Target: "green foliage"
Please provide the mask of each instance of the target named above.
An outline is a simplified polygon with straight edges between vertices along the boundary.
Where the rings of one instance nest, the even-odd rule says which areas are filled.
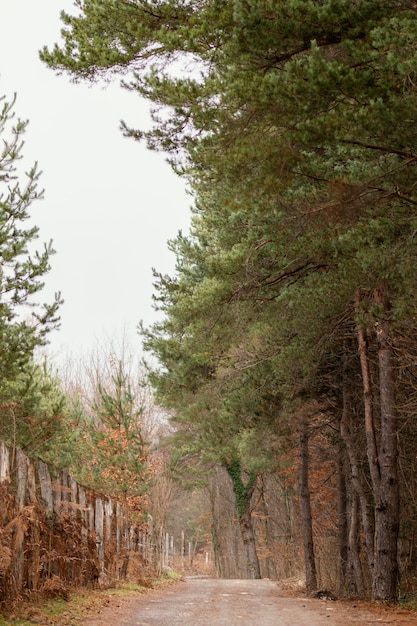
[[[85,410],[82,429],[83,448],[86,462],[82,467],[76,468],[76,474],[81,482],[105,493],[127,504],[138,513],[142,511],[143,497],[149,480],[148,453],[148,445],[143,436],[144,429],[143,416],[144,408],[132,387],[132,381],[126,369],[126,364],[116,359],[111,365],[109,379],[99,376],[95,393]]]
[[[207,420],[227,424],[224,432],[216,426],[215,440],[223,439],[233,422],[242,423],[245,403],[253,408],[262,375],[268,377],[261,389],[279,405],[288,388],[313,388],[317,367],[337,340],[339,325],[351,312],[356,289],[370,289],[380,278],[387,279],[399,305],[410,288],[408,269],[413,263],[414,196],[415,92],[413,78],[417,61],[413,45],[417,21],[413,2],[312,2],[304,0],[188,3],[183,1],[119,3],[93,0],[80,4],[77,18],[63,14],[65,44],[40,53],[47,65],[81,78],[131,70],[134,78],[124,86],[149,98],[155,105],[155,127],[149,134],[123,127],[133,137],[147,139],[152,148],[169,150],[176,168],[181,161],[197,201],[190,238],[179,236],[171,245],[178,258],[177,278],[157,276],[156,302],[167,318],[144,333],[145,345],[159,357],[164,373],[153,375],[163,403],[177,411],[180,422],[190,420],[193,412]],[[200,424],[205,442],[208,430]]]
[[[243,482],[242,477],[242,472],[240,462],[235,460],[225,467],[232,481],[234,493],[235,493],[237,510],[240,519],[247,511],[252,494],[253,487],[256,480],[256,474],[252,472],[250,473],[246,483]]]
[[[149,147],[166,151],[176,171],[185,176],[196,201],[190,235],[180,235],[169,244],[178,259],[174,278],[156,274],[155,305],[163,314],[162,321],[142,331],[145,347],[160,361],[152,376],[159,402],[173,413],[177,429],[175,440],[184,457],[205,468],[219,462],[229,470],[241,511],[248,484],[241,481],[242,472],[248,475],[281,465],[298,429],[298,414],[310,415],[311,406],[338,412],[343,341],[363,325],[372,335],[386,322],[387,310],[372,297],[379,285],[385,284],[392,307],[389,318],[394,345],[405,334],[414,335],[417,285],[415,272],[417,103],[416,9],[412,0],[391,3],[380,0],[271,0],[184,2],[116,2],[93,0],[79,5],[80,17],[65,17],[64,47],[42,52],[42,59],[55,69],[68,71],[77,78],[98,77],[111,71],[131,73],[124,86],[145,96],[154,104],[154,127],[148,133],[121,125],[126,135],[148,142]]]
[[[54,252],[50,243],[39,252],[33,246],[39,235],[38,227],[28,225],[31,204],[42,198],[43,193],[38,188],[40,174],[36,164],[24,175],[18,170],[24,144],[22,138],[28,123],[15,118],[14,109],[15,99],[8,103],[3,96],[0,100],[0,134],[2,141],[0,156],[0,438],[14,447],[18,445],[28,453],[60,464],[63,459],[63,439],[68,426],[65,399],[59,388],[59,384],[47,367],[34,364],[34,352],[37,347],[45,345],[48,332],[57,327],[59,320],[57,313],[61,298],[58,293],[53,304],[39,305],[37,298],[44,285],[43,278],[50,268],[50,257]]]
[[[72,464],[74,452],[72,445],[77,431],[78,424],[71,411],[67,398],[62,390],[60,381],[45,364],[41,365],[31,363],[27,363],[13,380],[4,380],[1,389],[2,403],[0,407],[0,439],[13,447],[17,446],[24,450],[27,455],[33,458],[38,457],[58,468],[68,467]]]
[[[60,303],[59,293],[52,305],[39,306],[34,298],[44,287],[43,278],[50,268],[50,257],[53,252],[51,244],[45,245],[42,252],[37,251],[31,252],[34,242],[38,237],[38,227],[24,225],[30,217],[29,209],[33,202],[42,198],[42,192],[38,190],[39,173],[36,164],[25,174],[25,178],[21,182],[18,170],[18,162],[22,157],[23,142],[22,137],[28,123],[18,120],[14,121],[13,102],[7,103],[3,96],[0,100],[0,134],[2,138],[2,148],[0,154],[0,344],[0,381],[13,380],[31,359],[35,348],[45,344],[47,333],[58,325],[57,311]]]

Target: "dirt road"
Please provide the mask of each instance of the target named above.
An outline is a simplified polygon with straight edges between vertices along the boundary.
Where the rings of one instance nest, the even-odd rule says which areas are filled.
[[[367,611],[353,603],[325,601],[304,597],[295,597],[279,588],[276,582],[268,580],[224,580],[191,578],[165,589],[154,591],[144,596],[132,599],[127,605],[105,609],[102,614],[83,622],[91,626],[102,626],[110,624],[114,626],[325,626],[350,626],[391,625],[417,626],[417,615],[406,611],[390,610],[383,607],[370,607]]]

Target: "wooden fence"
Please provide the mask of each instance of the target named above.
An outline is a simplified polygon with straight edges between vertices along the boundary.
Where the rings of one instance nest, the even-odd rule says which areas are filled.
[[[128,576],[144,579],[149,573],[150,547],[147,533],[141,526],[130,519],[127,511],[118,503],[107,497],[77,483],[66,470],[56,471],[40,460],[32,461],[19,449],[11,449],[0,441],[0,604],[11,602],[31,592],[49,593],[53,595],[64,594],[70,585],[93,586],[105,585]]]

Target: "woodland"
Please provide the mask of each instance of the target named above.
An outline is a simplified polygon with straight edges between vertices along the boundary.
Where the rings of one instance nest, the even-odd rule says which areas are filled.
[[[47,330],[55,324],[59,299],[28,323],[18,314],[41,288],[52,249],[20,261],[36,231],[25,231],[20,224],[36,194],[36,171],[31,171],[27,189],[10,183],[23,125],[8,131],[10,105],[4,105],[0,130],[6,142],[0,163],[1,205],[1,409],[0,439],[75,472],[77,480],[123,500],[162,534],[185,535],[195,548],[212,551],[218,577],[300,579],[310,592],[325,587],[339,594],[389,601],[415,597],[417,582],[417,487],[415,443],[417,399],[416,264],[417,210],[417,3],[407,0],[76,0],[77,15],[62,14],[61,42],[39,54],[52,71],[68,73],[75,81],[121,80],[122,86],[152,102],[153,127],[146,131],[121,124],[123,134],[166,154],[176,173],[185,179],[193,199],[191,230],[167,243],[177,258],[173,276],[155,272],[154,303],[161,320],[139,331],[148,362],[136,369],[125,353],[92,359],[80,377],[56,375],[33,358],[37,346],[47,341]]]

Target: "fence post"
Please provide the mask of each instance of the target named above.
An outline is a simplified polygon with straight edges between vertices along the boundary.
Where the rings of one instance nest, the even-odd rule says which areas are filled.
[[[103,504],[101,498],[96,498],[95,503],[95,526],[96,540],[97,552],[101,568],[101,572],[103,572],[104,566],[104,556],[103,533]]]
[[[1,563],[3,580],[11,581],[8,594],[11,601],[19,597],[24,587],[29,591],[39,589],[42,582],[57,575],[63,583],[76,579],[83,584],[97,581],[102,582],[105,575],[109,574],[117,577],[127,571],[132,552],[142,552],[142,556],[149,556],[149,537],[147,533],[137,531],[130,518],[128,511],[119,504],[89,488],[79,485],[66,469],[59,472],[40,460],[32,461],[17,447],[12,460],[11,450],[5,443],[0,441],[0,484],[10,498],[10,516],[15,517],[13,529],[6,538],[10,546],[11,556],[7,563]],[[169,542],[165,557],[169,559]],[[120,569],[120,558],[123,557],[123,565]]]
[[[181,549],[180,547],[181,553],[181,568],[183,571],[184,567],[184,561],[185,543],[185,535],[184,530],[181,530]]]
[[[50,475],[48,467],[43,461],[39,460],[38,465],[39,480],[40,480],[41,495],[44,505],[46,508],[48,517],[53,511],[53,505],[52,484]]]
[[[10,457],[9,450],[6,445],[2,442],[0,442],[0,484],[10,481]]]

